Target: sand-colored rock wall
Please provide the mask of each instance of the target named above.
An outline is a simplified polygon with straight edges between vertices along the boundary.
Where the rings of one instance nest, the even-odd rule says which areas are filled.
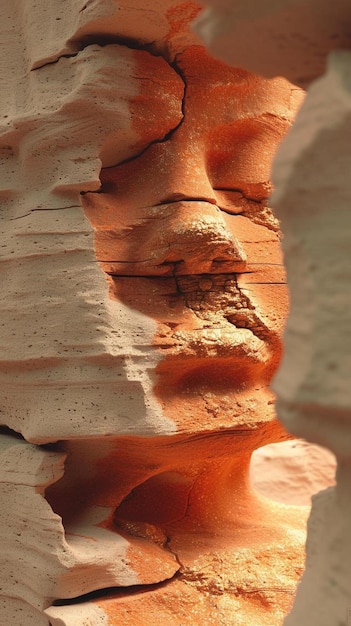
[[[0,623],[16,626],[176,625],[279,625],[290,608],[302,569],[307,508],[272,502],[253,490],[249,477],[251,453],[257,448],[291,438],[275,417],[274,396],[268,386],[281,358],[283,329],[288,303],[278,223],[269,206],[271,161],[303,98],[302,92],[280,77],[271,81],[211,58],[189,25],[202,9],[196,2],[122,0],[51,2],[41,0],[4,0],[0,8],[4,51],[0,63],[5,86],[0,96],[1,214],[0,440],[2,571],[5,580],[0,603]]]

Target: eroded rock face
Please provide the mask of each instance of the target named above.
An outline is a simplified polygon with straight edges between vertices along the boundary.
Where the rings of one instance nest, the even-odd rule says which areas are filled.
[[[332,3],[264,3],[256,19],[249,3],[228,2],[209,11],[198,27],[210,43],[227,61],[240,52],[241,41],[223,19],[229,16],[244,19],[245,48],[249,53],[241,57],[242,66],[256,69],[270,75],[282,74],[300,83],[302,65],[305,60],[304,80],[320,77],[312,83],[291,132],[278,150],[273,169],[274,190],[272,202],[281,221],[284,234],[283,244],[291,296],[291,310],[286,327],[284,358],[273,383],[278,396],[278,416],[291,432],[328,448],[335,454],[337,462],[336,486],[319,494],[314,499],[309,523],[306,570],[292,611],[285,623],[290,626],[304,623],[329,626],[349,623],[351,599],[349,585],[351,576],[349,527],[350,523],[350,412],[351,402],[348,375],[350,368],[350,310],[349,299],[350,265],[346,251],[350,246],[349,176],[350,150],[350,57],[349,4],[342,2]],[[260,40],[262,54],[251,53],[256,39],[257,25],[269,24],[270,30],[264,30]],[[282,55],[272,56],[279,40],[270,35],[281,24]],[[293,31],[292,24],[300,19],[301,29]],[[310,28],[308,37],[300,38]]]
[[[277,222],[268,206],[271,159],[289,127],[303,95],[283,79],[269,81],[211,59],[187,25],[201,11],[197,3],[171,0],[146,7],[140,2],[71,2],[68,11],[49,2],[2,3],[2,23],[8,23],[12,91],[4,93],[0,142],[3,164],[2,337],[0,362],[2,445],[5,508],[13,520],[6,542],[4,569],[15,572],[19,553],[23,562],[20,579],[5,589],[1,621],[8,623],[41,625],[119,624],[152,623],[193,624],[280,624],[291,603],[298,578],[303,570],[304,511],[270,502],[253,492],[249,480],[250,455],[257,447],[289,437],[275,418],[273,393],[267,388],[281,356],[281,332],[288,305]],[[12,32],[21,33],[21,47],[13,44]],[[32,569],[38,559],[44,580]]]

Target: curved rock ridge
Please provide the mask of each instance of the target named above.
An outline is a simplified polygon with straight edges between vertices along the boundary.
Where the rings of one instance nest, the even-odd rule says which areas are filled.
[[[26,61],[30,70],[57,61],[59,57],[74,55],[83,47],[93,42],[105,44],[110,42],[125,43],[132,48],[149,47],[156,53],[164,56],[172,62],[176,54],[190,45],[199,44],[199,39],[190,26],[191,20],[202,10],[197,2],[173,0],[154,0],[146,6],[142,0],[72,0],[69,12],[65,4],[58,4],[53,0],[33,0],[29,3],[24,0],[19,0],[17,11],[13,12],[10,0],[3,2],[3,14],[6,19],[14,19],[17,27],[21,29],[25,38]]]
[[[109,626],[108,616],[102,609],[97,606],[91,605],[87,608],[84,604],[79,605],[75,605],[63,607],[59,607],[55,606],[51,607],[45,611],[45,615],[50,619],[50,626],[81,626],[83,623],[87,626]]]
[[[153,322],[121,304],[110,302],[105,278],[96,261],[90,227],[79,205],[79,192],[98,187],[101,158],[106,164],[130,157],[150,142],[162,139],[182,118],[183,81],[166,62],[143,51],[137,51],[116,45],[102,47],[91,45],[72,58],[62,58],[56,63],[46,65],[25,76],[26,97],[9,109],[5,98],[3,104],[6,121],[1,134],[4,190],[1,215],[2,235],[1,257],[2,281],[7,296],[2,301],[2,352],[0,365],[2,382],[1,422],[22,433],[32,441],[50,441],[81,434],[110,432],[118,434],[132,431],[131,412],[144,433],[174,429],[170,420],[163,418],[151,394],[152,380],[148,372],[159,359],[152,346]],[[141,122],[150,106],[150,97],[165,103],[162,114],[149,119],[147,128],[139,132]],[[145,361],[145,348],[149,344],[149,368],[144,368],[141,377],[139,363]],[[107,115],[108,123],[101,124],[102,114]],[[116,153],[108,155],[109,147],[113,145]],[[117,92],[120,106],[114,106]],[[58,84],[62,86],[57,96],[55,91]],[[156,72],[159,77],[158,83],[153,77]],[[52,419],[45,419],[49,410]]]
[[[3,165],[1,196],[8,202],[12,217],[19,217],[32,209],[62,208],[78,201],[80,192],[100,188],[99,173],[102,166],[111,166],[130,158],[153,141],[160,140],[181,121],[184,85],[180,77],[163,58],[154,56],[147,52],[113,44],[102,47],[92,44],[70,57],[62,57],[55,63],[50,63],[24,74],[21,82],[14,85],[12,102],[3,101],[1,107],[4,113],[0,130],[0,146]],[[160,101],[160,114],[149,115],[154,98]],[[143,124],[144,117],[148,117],[148,125]],[[59,94],[55,93],[58,83],[60,87]]]

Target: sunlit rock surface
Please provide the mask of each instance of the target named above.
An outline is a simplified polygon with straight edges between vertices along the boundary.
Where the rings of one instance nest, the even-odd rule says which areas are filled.
[[[278,223],[269,207],[271,161],[302,100],[304,94],[283,79],[268,80],[211,59],[187,24],[201,11],[197,2],[183,2],[99,1],[62,3],[6,0],[0,8],[4,47],[1,63],[6,88],[1,91],[0,151],[2,160],[1,213],[2,241],[0,267],[2,276],[0,378],[2,519],[4,544],[0,563],[5,584],[1,595],[1,624],[52,626],[163,624],[279,625],[290,607],[303,566],[306,508],[271,502],[254,491],[249,478],[250,458],[254,449],[289,438],[275,417],[274,396],[268,387],[281,357],[281,336],[288,305]]]
[[[255,450],[252,457],[250,469],[252,485],[261,494],[276,501],[290,504],[310,506],[312,496],[321,490],[333,485],[335,481],[336,460],[334,455],[328,450],[302,440],[294,440],[275,444],[271,444]]]

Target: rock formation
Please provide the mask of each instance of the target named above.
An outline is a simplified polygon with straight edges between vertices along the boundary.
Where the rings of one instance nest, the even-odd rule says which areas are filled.
[[[349,379],[351,346],[349,293],[350,271],[348,252],[350,245],[350,189],[349,168],[350,160],[351,78],[350,69],[351,57],[350,4],[342,0],[334,2],[276,2],[269,0],[257,11],[250,2],[224,2],[220,8],[214,1],[198,26],[213,50],[225,58],[266,76],[282,75],[300,84],[312,83],[292,129],[278,150],[273,169],[274,192],[271,200],[281,222],[284,235],[283,244],[291,297],[291,309],[286,328],[284,357],[274,382],[278,397],[278,415],[289,431],[332,450],[338,460],[336,487],[316,495],[309,523],[306,570],[291,614],[286,620],[286,625],[337,626],[350,624],[351,543],[349,536],[351,502],[349,488],[351,441],[350,415],[351,403]],[[261,34],[258,55],[256,37],[258,30]]]
[[[276,501],[290,504],[311,506],[311,496],[326,488],[335,484],[335,474],[336,466],[334,453],[315,444],[311,444],[304,440],[289,440],[281,443],[270,444],[254,451],[250,466],[250,474],[253,487],[261,494]]]
[[[1,160],[1,270],[2,280],[0,378],[2,527],[0,623],[16,626],[49,626],[185,624],[279,624],[289,608],[302,567],[306,510],[272,502],[253,491],[248,477],[252,450],[290,437],[275,418],[273,393],[267,388],[281,356],[281,333],[288,305],[278,225],[268,205],[271,160],[302,99],[302,92],[283,79],[268,80],[212,59],[187,25],[201,11],[198,3],[169,0],[144,4],[139,0],[71,0],[70,5],[44,0],[3,0],[0,9],[3,38],[0,146]]]

